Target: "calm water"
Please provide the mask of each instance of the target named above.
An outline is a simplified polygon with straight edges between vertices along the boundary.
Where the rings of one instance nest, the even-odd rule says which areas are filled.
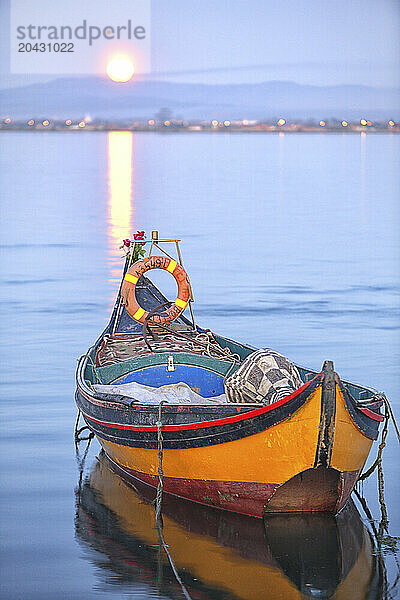
[[[136,229],[159,229],[162,235],[183,238],[183,259],[194,286],[197,321],[221,333],[254,345],[276,348],[298,363],[318,370],[325,359],[332,359],[341,377],[385,391],[399,416],[400,276],[399,138],[392,135],[250,135],[91,133],[2,133],[0,138],[2,323],[1,344],[2,437],[1,456],[2,598],[182,598],[182,594],[164,558],[158,555],[151,507],[110,472],[94,440],[83,465],[82,482],[73,444],[75,362],[97,336],[108,318],[120,274],[120,241]],[[347,524],[266,524],[184,507],[172,507],[166,519],[166,539],[192,598],[299,598],[304,597],[366,598],[367,589],[378,590],[376,560],[361,524],[354,515]],[[385,491],[392,536],[400,536],[398,446],[391,428],[384,455]],[[373,515],[380,519],[374,476],[363,488]],[[397,575],[393,555],[385,555],[390,581]],[[334,531],[328,541],[320,533]],[[372,598],[381,597],[379,590],[370,592]]]

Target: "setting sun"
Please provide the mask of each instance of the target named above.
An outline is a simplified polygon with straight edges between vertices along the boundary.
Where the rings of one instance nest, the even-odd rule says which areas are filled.
[[[126,82],[130,80],[134,73],[134,68],[133,64],[129,58],[123,57],[119,57],[121,58],[116,58],[108,62],[107,67],[107,74],[110,78],[112,80],[116,82]]]

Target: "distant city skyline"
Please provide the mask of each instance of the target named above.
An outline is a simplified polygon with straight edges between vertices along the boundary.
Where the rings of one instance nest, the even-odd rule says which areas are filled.
[[[272,80],[293,81],[301,84],[322,85],[355,84],[382,87],[400,87],[400,3],[396,0],[267,0],[221,0],[217,2],[210,0],[152,0],[152,71],[145,78],[168,81],[210,83],[253,83]],[[0,7],[0,49],[2,56],[0,78],[1,88],[56,79],[58,75],[11,75],[9,68],[9,0],[2,0]]]

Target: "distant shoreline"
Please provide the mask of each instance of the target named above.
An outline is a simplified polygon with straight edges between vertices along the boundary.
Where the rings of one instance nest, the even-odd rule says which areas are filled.
[[[383,123],[367,127],[362,127],[358,125],[337,126],[308,126],[299,124],[280,127],[271,125],[239,126],[232,124],[228,126],[217,127],[201,124],[189,124],[185,126],[171,126],[157,125],[151,126],[139,124],[135,125],[111,124],[80,123],[69,126],[57,123],[45,125],[41,123],[35,126],[30,126],[25,123],[15,122],[11,124],[0,123],[0,132],[11,131],[36,133],[41,132],[123,132],[172,134],[195,133],[207,133],[217,135],[225,134],[252,133],[257,134],[264,133],[281,135],[285,134],[310,133],[327,134],[331,133],[366,135],[381,133],[392,134],[400,134],[400,125],[396,123],[393,127]]]
[[[237,130],[233,129],[220,131],[216,132],[208,130],[181,130],[141,129],[118,129],[114,128],[88,129],[83,130],[71,129],[68,130],[59,128],[43,129],[9,128],[0,128],[0,132],[7,132],[54,133],[73,133],[77,131],[87,133],[109,133],[113,132],[148,133],[156,133],[161,135],[184,134],[207,134],[220,135],[253,134],[274,134],[280,136],[287,134],[289,135],[302,134],[313,134],[324,135],[329,134],[352,135],[359,135],[363,136],[381,134],[386,134],[391,135],[400,133],[400,128],[393,130],[375,130],[366,132],[362,132],[351,130],[320,130],[302,129],[294,131],[287,131],[283,130],[279,131],[257,130]]]

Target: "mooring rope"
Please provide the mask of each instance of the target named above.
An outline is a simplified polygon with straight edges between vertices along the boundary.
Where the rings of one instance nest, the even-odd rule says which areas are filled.
[[[79,408],[75,425],[75,448],[76,458],[79,470],[79,479],[78,483],[77,494],[79,502],[81,497],[81,490],[83,478],[84,467],[86,459],[94,434],[91,432],[88,436],[83,438],[79,437],[79,433],[88,427],[78,428],[81,412]],[[86,439],[87,443],[83,455],[80,455],[79,448],[79,444]]]
[[[376,522],[363,495],[359,493],[357,489],[353,490],[368,520],[371,530],[368,530],[374,541],[374,545],[376,548],[376,554],[378,558],[383,582],[383,589],[384,595],[381,597],[385,600],[393,600],[392,590],[397,590],[397,585],[400,579],[400,565],[395,550],[391,552],[397,568],[397,573],[394,581],[389,588],[387,569],[385,559],[385,552],[382,547],[385,540],[384,535],[385,531],[388,535],[388,528],[387,513],[384,515],[381,510],[381,519],[377,528]]]
[[[381,513],[381,518],[379,526],[380,532],[380,536],[382,536],[384,531],[388,532],[388,525],[389,525],[387,509],[384,494],[384,476],[382,464],[382,459],[383,451],[386,445],[386,440],[388,432],[388,424],[390,419],[389,402],[384,402],[385,410],[385,422],[381,436],[381,442],[379,445],[377,456],[374,462],[366,472],[359,476],[358,481],[362,482],[366,479],[377,469],[378,477],[378,497]]]
[[[162,507],[163,485],[163,446],[162,423],[162,405],[166,403],[164,400],[159,403],[158,414],[158,421],[156,422],[157,430],[158,458],[159,462],[158,467],[158,480],[157,492],[155,502],[155,517],[159,540],[159,546],[163,548],[167,556],[175,577],[181,588],[183,594],[186,600],[192,600],[185,586],[182,581],[176,568],[172,557],[169,551],[163,535]]]
[[[385,413],[384,417],[385,421],[381,436],[381,442],[379,446],[377,456],[374,462],[366,472],[359,476],[358,481],[363,481],[367,478],[378,468],[378,484],[379,490],[383,498],[383,481],[382,458],[383,450],[386,445],[386,440],[388,433],[389,420],[392,419],[393,424],[399,441],[400,443],[400,435],[398,427],[390,404],[384,392],[374,395],[374,399],[383,401],[385,409]]]
[[[74,434],[75,444],[77,444],[82,441],[87,440],[91,440],[94,436],[94,434],[87,425],[84,426],[78,429],[79,422],[81,414],[81,412],[79,408],[78,410],[77,417],[75,423]],[[89,430],[90,432],[88,436],[86,437],[80,437],[80,435],[84,430]]]
[[[157,430],[157,436],[158,458],[158,482],[156,500],[155,507],[156,505],[156,518],[157,526],[161,516],[162,503],[163,487],[163,446],[162,423],[162,406],[167,402],[162,400],[159,404],[158,411],[158,421],[156,422]]]
[[[393,425],[395,429],[399,443],[400,443],[400,432],[392,409],[388,399],[387,398],[385,394],[386,393],[380,393],[375,396],[375,398],[380,399],[384,402],[385,405],[391,419],[392,419]]]
[[[389,522],[388,513],[385,501],[384,490],[383,451],[386,445],[386,441],[388,433],[388,425],[391,418],[399,441],[400,442],[399,430],[390,404],[384,393],[380,393],[375,395],[374,399],[383,401],[385,409],[385,423],[382,430],[381,439],[378,450],[377,456],[374,462],[366,472],[359,476],[358,481],[362,484],[377,468],[378,490],[378,498],[380,506],[381,516],[378,527],[375,526],[375,522],[363,496],[355,489],[354,491],[370,523],[374,536],[376,540],[378,553],[383,571],[385,598],[392,598],[391,591],[395,589],[400,578],[400,566],[395,552],[393,552],[394,559],[397,567],[397,575],[394,584],[389,588],[385,563],[382,547],[385,539],[385,533],[389,537]]]
[[[79,408],[78,410],[76,420],[75,422],[74,433],[75,440],[77,440],[77,434],[79,422],[81,414],[81,412]]]
[[[382,457],[383,451],[386,445],[386,441],[388,430],[389,414],[387,409],[387,405],[385,403],[385,423],[382,431],[381,438],[381,442],[379,445],[377,456],[374,462],[371,466],[366,472],[359,476],[358,481],[363,481],[371,475],[379,465],[382,461]]]
[[[378,564],[381,572],[383,582],[383,586],[386,590],[388,589],[387,576],[387,572],[385,563],[382,551],[382,538],[381,529],[380,525],[377,530],[377,528],[372,514],[363,495],[358,492],[355,488],[354,492],[368,520],[371,529],[368,529],[372,542],[376,549],[376,555],[378,560]]]

